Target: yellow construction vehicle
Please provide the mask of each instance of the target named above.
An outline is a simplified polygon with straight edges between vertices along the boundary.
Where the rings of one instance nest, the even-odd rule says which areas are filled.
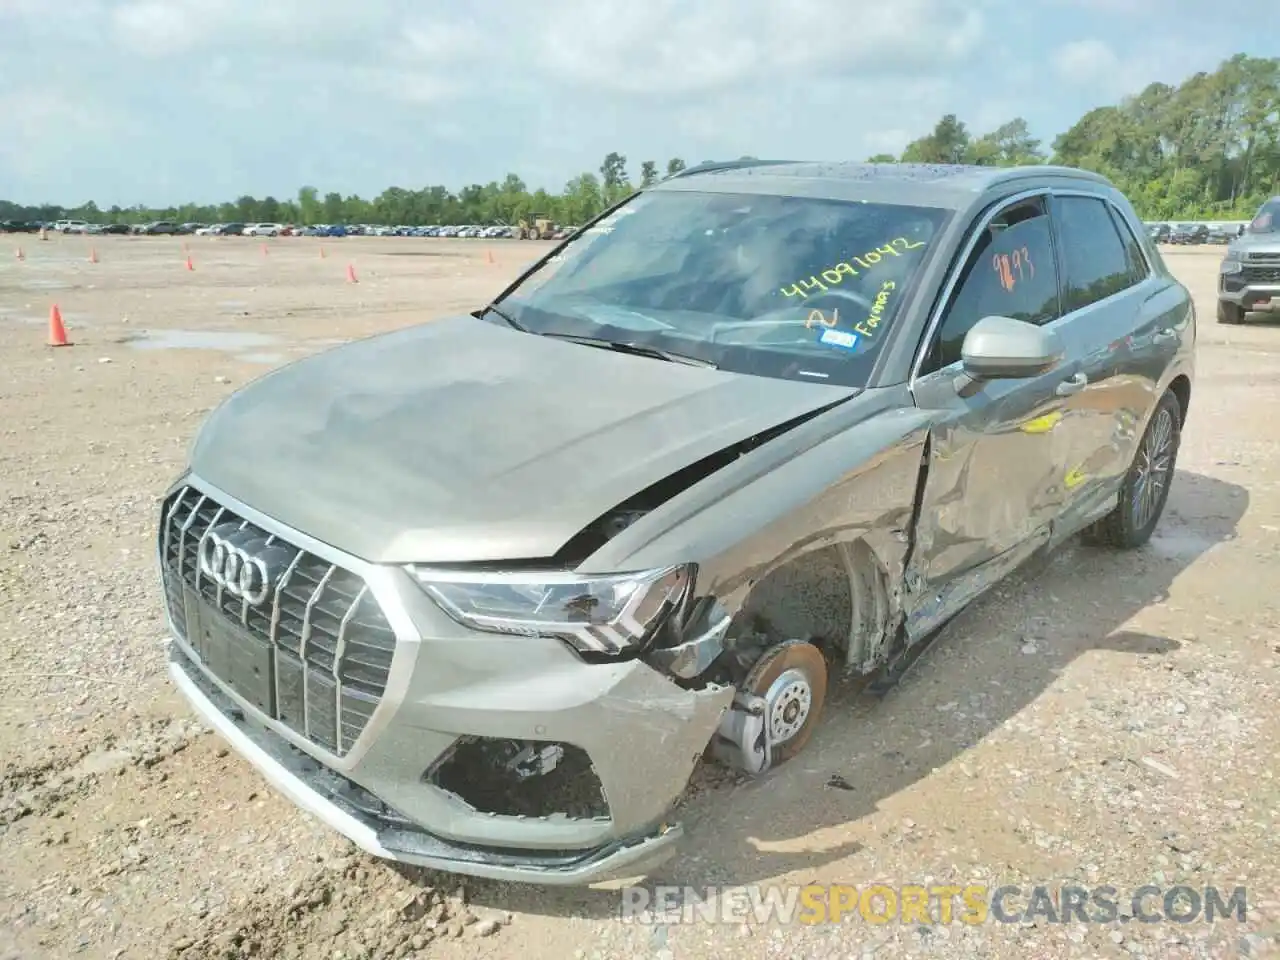
[[[531,222],[523,219],[518,222],[518,239],[551,239],[555,232],[555,225],[550,219],[542,218],[536,218]]]

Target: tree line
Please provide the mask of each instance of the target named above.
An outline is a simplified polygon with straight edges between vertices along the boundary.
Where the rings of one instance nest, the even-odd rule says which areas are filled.
[[[1092,109],[1045,148],[1018,117],[985,134],[974,135],[954,113],[941,118],[930,133],[908,144],[900,156],[881,154],[867,159],[876,162],[968,163],[998,166],[1050,163],[1079,167],[1103,173],[1125,191],[1145,219],[1241,219],[1250,217],[1265,198],[1280,192],[1280,58],[1256,58],[1241,54],[1226,60],[1213,73],[1199,72],[1176,86],[1156,82],[1118,104]],[[92,202],[73,208],[52,205],[24,206],[0,200],[0,220],[82,219],[91,222],[135,223],[161,219],[191,222],[375,223],[396,225],[513,223],[542,216],[563,224],[581,224],[636,189],[686,169],[685,161],[673,157],[661,169],[657,161],[643,161],[633,182],[625,154],[610,152],[598,169],[572,178],[558,194],[531,188],[514,172],[500,182],[468,185],[455,192],[442,185],[413,189],[390,187],[372,200],[304,186],[293,199],[243,197],[222,204],[100,209]]]

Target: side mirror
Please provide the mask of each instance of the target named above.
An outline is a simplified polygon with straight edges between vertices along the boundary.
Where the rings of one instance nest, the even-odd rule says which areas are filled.
[[[962,344],[962,366],[967,378],[976,381],[999,379],[1017,379],[1037,376],[1054,368],[1062,358],[1064,351],[1062,343],[1055,331],[1026,322],[1002,316],[988,316],[976,323],[968,332]]]

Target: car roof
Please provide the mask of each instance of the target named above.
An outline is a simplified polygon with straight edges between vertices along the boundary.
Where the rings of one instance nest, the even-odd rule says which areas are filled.
[[[660,191],[695,191],[756,193],[828,199],[896,202],[953,209],[968,208],[978,196],[991,192],[1009,192],[1041,186],[1064,186],[1069,185],[1115,187],[1106,177],[1076,168],[1047,165],[1000,167],[954,164],[742,160],[719,163],[712,162],[689,168],[651,187]]]

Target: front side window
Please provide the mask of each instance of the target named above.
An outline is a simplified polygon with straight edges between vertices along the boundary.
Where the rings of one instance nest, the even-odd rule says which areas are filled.
[[[734,372],[862,387],[926,256],[950,213],[938,208],[769,195],[655,191],[640,194],[575,238],[498,303],[498,308],[531,333],[554,336],[585,337],[676,353]]]
[[[1059,229],[1064,270],[1064,313],[1078,310],[1130,287],[1136,282],[1126,249],[1105,201],[1096,198],[1069,196],[1055,199],[1054,214]]]
[[[1058,282],[1050,222],[1042,200],[1035,198],[1012,206],[995,217],[983,231],[966,263],[957,289],[946,309],[941,326],[922,368],[923,374],[960,362],[964,337],[977,322],[988,316],[1008,317],[1040,325],[1059,317]]]

